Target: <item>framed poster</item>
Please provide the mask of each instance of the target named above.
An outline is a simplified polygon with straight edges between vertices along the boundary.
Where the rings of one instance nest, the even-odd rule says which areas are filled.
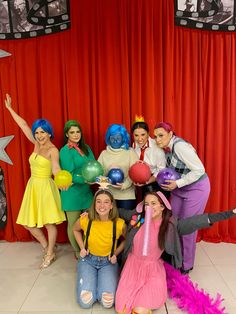
[[[175,0],[175,24],[181,26],[193,28],[198,29],[205,29],[215,31],[236,31],[235,12],[235,8],[236,0]]]
[[[69,0],[0,0],[0,39],[10,39],[31,38],[36,36],[49,34],[68,29],[70,26],[70,11]]]

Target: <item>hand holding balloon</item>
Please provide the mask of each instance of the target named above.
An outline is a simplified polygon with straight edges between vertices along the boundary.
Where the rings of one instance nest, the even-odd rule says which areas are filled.
[[[112,183],[112,187],[118,190],[121,190],[122,188],[122,183],[118,183],[114,185]]]
[[[65,170],[60,170],[59,173],[58,171],[54,177],[54,180],[58,188],[62,190],[67,190],[72,184],[72,177],[71,173]]]
[[[92,182],[96,182],[96,177],[103,175],[104,171],[102,166],[98,161],[94,160],[89,160],[82,168],[82,175],[85,180],[86,181],[92,183]]]
[[[142,186],[143,185],[147,183],[151,176],[151,172],[149,166],[144,162],[139,160],[131,166],[128,173],[130,178],[134,183],[136,185]]]
[[[165,168],[161,170],[160,170],[156,178],[157,183],[165,190],[172,190],[176,188],[177,186],[176,182],[174,182],[180,178],[180,174],[175,171],[174,169],[170,168]]]
[[[176,181],[174,180],[166,180],[166,182],[165,180],[166,184],[162,184],[160,185],[162,189],[169,191],[170,191],[174,190],[177,186]]]
[[[148,254],[149,246],[150,230],[150,226],[152,218],[152,208],[150,206],[146,206],[145,212],[144,229],[144,236],[143,249],[142,254],[143,256],[147,256]]]
[[[108,186],[111,185],[109,178],[105,176],[100,176],[96,177],[96,182],[93,182],[99,184],[100,188],[107,189],[108,189]]]
[[[111,168],[108,173],[107,175],[110,180],[111,184],[114,185],[119,184],[117,183],[122,183],[124,180],[124,173],[121,169],[117,168]]]

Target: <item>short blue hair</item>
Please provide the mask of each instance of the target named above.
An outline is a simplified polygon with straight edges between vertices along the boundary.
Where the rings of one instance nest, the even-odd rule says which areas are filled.
[[[40,127],[41,128],[47,133],[51,135],[51,139],[55,138],[54,137],[54,134],[53,129],[49,121],[45,119],[40,119],[36,120],[33,124],[31,129],[32,131],[32,133],[35,139],[35,135],[36,129]]]
[[[114,135],[118,133],[120,133],[122,135],[123,139],[122,147],[126,149],[130,148],[129,147],[130,140],[130,136],[128,132],[124,126],[119,124],[113,124],[109,126],[106,132],[105,139],[106,144],[110,146],[110,136]]]

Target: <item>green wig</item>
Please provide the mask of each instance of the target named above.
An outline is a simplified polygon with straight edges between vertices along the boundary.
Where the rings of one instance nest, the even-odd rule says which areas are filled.
[[[88,156],[89,153],[87,143],[86,145],[85,140],[84,138],[82,129],[79,123],[75,120],[69,120],[65,123],[64,128],[64,143],[67,144],[68,140],[68,139],[67,135],[71,127],[78,127],[81,133],[81,138],[78,144],[78,147],[83,151],[86,156]]]

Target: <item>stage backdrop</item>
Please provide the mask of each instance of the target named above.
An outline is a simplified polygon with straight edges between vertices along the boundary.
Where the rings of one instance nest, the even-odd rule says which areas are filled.
[[[8,223],[6,229],[0,232],[0,237],[9,241],[27,241],[31,239],[29,233],[21,226],[15,224],[25,186],[29,176],[28,158],[33,148],[13,122],[8,112],[4,107],[4,98],[6,93],[11,94],[14,108],[31,124],[36,118],[45,117],[51,121],[55,129],[55,144],[61,148],[63,135],[62,130],[64,122],[69,119],[77,119],[82,124],[87,142],[92,148],[96,156],[105,147],[104,140],[105,132],[110,123],[122,123],[129,129],[136,114],[142,114],[152,130],[155,124],[162,120],[172,122],[177,135],[183,137],[194,145],[205,166],[210,178],[212,189],[206,211],[211,212],[229,209],[236,205],[236,149],[234,144],[236,137],[236,42],[235,33],[223,33],[189,29],[174,25],[174,0],[71,0],[71,29],[60,33],[29,39],[5,40],[0,41],[0,48],[11,53],[10,57],[0,59],[0,136],[16,135],[8,145],[6,150],[14,164],[13,166],[0,162],[5,174],[8,209]],[[200,238],[209,241],[236,242],[236,220],[232,219],[200,232]],[[59,242],[66,241],[65,224],[59,227]]]

